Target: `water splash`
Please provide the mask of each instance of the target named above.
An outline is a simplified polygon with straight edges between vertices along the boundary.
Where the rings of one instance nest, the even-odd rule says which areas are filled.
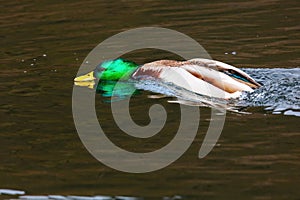
[[[247,73],[263,84],[263,87],[260,88],[251,93],[243,93],[237,105],[239,106],[254,107],[260,106],[266,108],[264,109],[275,114],[280,114],[289,115],[300,116],[300,68],[285,69],[279,68],[275,68],[273,69],[242,69]]]
[[[162,94],[167,97],[173,97],[176,99],[168,100],[169,103],[176,103],[194,106],[213,107],[217,109],[219,108],[221,110],[225,109],[233,111],[237,111],[236,110],[233,106],[232,101],[230,101],[223,99],[211,97],[192,92],[184,88],[177,86],[172,83],[161,82],[161,81],[153,79],[154,80],[148,79],[146,80],[142,80],[135,83],[135,87],[140,90],[144,90],[149,91],[160,94]],[[154,95],[150,95],[150,98],[156,98],[156,96]],[[157,94],[158,98],[162,96]]]

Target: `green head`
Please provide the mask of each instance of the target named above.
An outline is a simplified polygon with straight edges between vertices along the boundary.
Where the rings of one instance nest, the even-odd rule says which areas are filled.
[[[138,66],[136,63],[119,58],[118,59],[105,61],[98,65],[94,71],[94,77],[97,79],[113,81],[116,81],[120,79],[126,80],[130,78],[131,74],[136,70]]]

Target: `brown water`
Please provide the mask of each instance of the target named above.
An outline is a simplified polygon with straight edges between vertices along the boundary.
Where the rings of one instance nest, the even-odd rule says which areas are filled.
[[[212,3],[205,1],[148,1],[144,3],[137,1],[104,2],[92,1],[29,1],[10,1],[1,3],[1,58],[0,115],[1,119],[0,132],[0,188],[20,189],[34,195],[56,194],[67,195],[123,195],[144,197],[146,199],[161,199],[165,196],[180,195],[187,199],[299,199],[300,169],[300,132],[299,117],[270,114],[259,107],[250,107],[251,115],[227,114],[225,126],[218,144],[208,156],[203,159],[197,159],[198,151],[209,123],[210,109],[201,107],[201,122],[196,140],[183,157],[164,169],[146,174],[130,174],[116,171],[105,166],[92,157],[81,143],[74,126],[72,115],[71,101],[73,80],[81,63],[88,53],[100,42],[116,33],[132,28],[147,26],[155,26],[169,28],[185,33],[203,45],[213,58],[244,68],[299,68],[300,62],[299,2],[290,0],[284,2],[268,0],[261,0],[253,2],[219,1]],[[129,138],[120,131],[111,118],[110,105],[102,101],[103,97],[97,96],[97,109],[99,116],[105,116],[102,124],[110,139],[122,147],[139,151],[149,151],[161,147],[170,141],[174,135],[180,119],[179,105],[167,103],[165,99],[147,99],[148,92],[143,92],[131,100],[131,109],[133,117],[139,124],[147,124],[149,119],[142,114],[154,103],[162,103],[168,112],[168,123],[159,135],[145,141]],[[127,56],[138,63],[171,57],[167,52],[144,51],[135,55],[131,54]],[[0,198],[12,198],[3,195]]]

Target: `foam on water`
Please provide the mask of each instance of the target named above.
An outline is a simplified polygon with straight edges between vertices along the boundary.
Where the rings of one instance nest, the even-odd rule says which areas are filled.
[[[263,87],[260,88],[251,93],[243,93],[237,105],[241,106],[254,107],[260,106],[265,108],[265,110],[273,113],[274,114],[280,114],[289,115],[300,116],[300,68],[285,69],[279,68],[275,68],[271,69],[242,69],[247,73],[263,84]]]

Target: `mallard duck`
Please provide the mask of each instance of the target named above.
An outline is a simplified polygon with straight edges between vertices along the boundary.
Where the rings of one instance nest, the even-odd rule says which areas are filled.
[[[75,84],[88,86],[90,82],[94,82],[94,80],[99,79],[102,81],[116,81],[120,80],[124,81],[129,79],[137,81],[150,79],[170,83],[174,85],[188,90],[198,94],[213,97],[227,99],[240,97],[242,91],[252,91],[261,86],[261,85],[243,71],[232,66],[219,61],[197,58],[185,61],[165,60],[154,61],[140,66],[134,62],[118,58],[119,59],[105,61],[98,65],[93,71],[74,79]]]

